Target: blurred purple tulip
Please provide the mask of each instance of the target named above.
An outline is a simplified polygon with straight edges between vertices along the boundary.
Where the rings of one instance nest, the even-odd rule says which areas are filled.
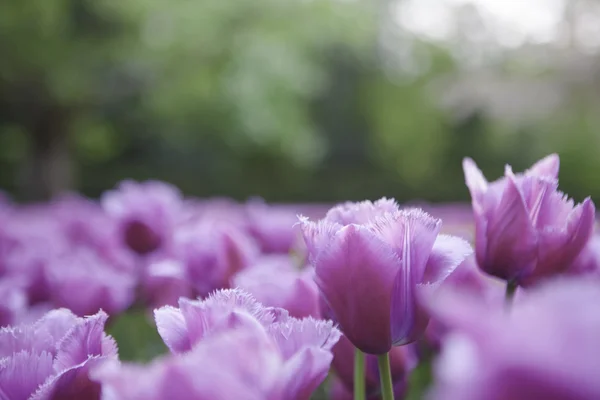
[[[66,307],[79,316],[93,314],[102,309],[111,315],[123,311],[131,305],[134,299],[137,281],[135,276],[131,273],[117,269],[113,265],[102,259],[91,251],[81,248],[76,248],[64,254],[50,260],[46,270],[46,278],[49,287],[51,300],[57,307]]]
[[[185,266],[187,279],[199,295],[204,296],[217,289],[230,287],[231,281],[234,275],[255,261],[259,253],[258,248],[253,240],[242,228],[231,223],[208,220],[187,224],[179,229],[175,238],[175,251],[177,258],[183,262]]]
[[[585,246],[593,232],[595,209],[594,204],[589,197],[577,206],[562,193],[557,190],[559,162],[558,155],[551,155],[538,162],[529,170],[516,176],[508,165],[504,177],[489,184],[473,160],[467,158],[462,162],[467,185],[471,193],[473,210],[476,223],[476,255],[479,266],[487,273],[522,286],[530,285],[542,279],[564,272]]]
[[[487,307],[472,295],[453,291],[439,293],[440,297],[433,308],[433,313],[453,327],[455,331],[444,339],[442,354],[435,368],[436,381],[431,398],[438,400],[467,399],[471,400],[530,399],[587,399],[600,398],[600,382],[597,378],[597,373],[600,369],[600,360],[597,356],[600,352],[600,313],[597,306],[600,302],[600,287],[597,282],[571,278],[562,278],[542,284],[539,288],[523,293],[516,298],[509,312],[505,309]]]
[[[169,246],[176,224],[179,220],[183,205],[183,199],[178,189],[166,183],[154,181],[149,181],[140,183],[132,181],[122,181],[116,190],[105,192],[102,198],[102,205],[107,214],[118,223],[120,236],[124,243],[134,252],[140,255],[145,255]]]
[[[294,265],[294,261],[289,255],[272,255],[259,258],[254,264],[239,273],[234,277],[232,286],[240,288],[250,293],[265,306],[277,307],[286,309],[292,317],[300,318],[310,316],[319,317],[319,296],[318,289],[314,280],[314,272],[312,268],[299,269]]]
[[[301,222],[303,234],[308,248],[310,262],[315,266],[317,284],[324,299],[344,333],[355,346],[365,353],[380,354],[388,352],[392,346],[413,342],[425,329],[429,318],[419,305],[418,298],[425,292],[434,290],[472,251],[470,245],[465,241],[456,237],[439,235],[441,221],[433,218],[419,209],[399,210],[394,200],[382,199],[376,202],[348,203],[332,208],[323,220],[311,222],[304,218]]]
[[[590,239],[585,247],[569,267],[567,273],[571,275],[583,275],[596,278],[600,278],[600,235],[594,234]]]
[[[265,308],[246,293],[238,290],[225,290],[216,293],[202,303],[182,300],[180,309],[164,307],[155,311],[158,329],[165,342],[175,354],[160,359],[147,367],[128,365],[121,366],[115,365],[102,367],[96,372],[97,379],[103,383],[104,396],[121,400],[174,398],[183,399],[223,399],[308,400],[315,389],[326,377],[332,358],[331,349],[339,339],[341,333],[329,322],[309,318],[301,320],[287,317],[283,311]],[[131,385],[134,381],[142,384]]]
[[[3,399],[24,400],[99,399],[100,387],[98,383],[88,380],[88,370],[106,360],[117,358],[117,349],[114,340],[103,332],[107,316],[103,311],[87,318],[78,318],[65,308],[49,312],[34,324],[0,329],[0,393]]]
[[[473,256],[470,256],[454,270],[454,271],[441,285],[440,290],[452,289],[460,292],[470,294],[479,302],[486,305],[490,308],[503,308],[505,304],[505,286],[503,281],[485,274],[478,268]],[[426,343],[430,350],[439,351],[441,342],[451,329],[451,326],[446,325],[447,321],[442,321],[433,316],[425,332]],[[437,293],[433,293],[434,300]]]
[[[281,206],[269,205],[259,200],[253,200],[246,205],[246,212],[248,229],[252,236],[257,240],[260,245],[261,249],[264,253],[289,253],[296,243],[299,236],[299,232],[295,227],[297,220],[296,213],[292,208]]]

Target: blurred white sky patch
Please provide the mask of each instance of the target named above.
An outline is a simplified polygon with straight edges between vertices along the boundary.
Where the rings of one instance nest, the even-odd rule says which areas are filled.
[[[501,45],[509,47],[517,47],[527,42],[532,43],[543,43],[557,40],[561,33],[561,25],[564,15],[565,0],[405,0],[397,3],[395,12],[400,25],[408,30],[431,39],[440,40],[454,40],[459,32],[464,32],[464,22],[461,16],[467,10],[479,15],[479,24],[485,29],[467,29],[475,40],[483,39],[476,36],[491,34]]]

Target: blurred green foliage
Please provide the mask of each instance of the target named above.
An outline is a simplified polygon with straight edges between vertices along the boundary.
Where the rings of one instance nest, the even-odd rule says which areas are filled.
[[[256,194],[272,201],[331,201],[392,196],[402,201],[418,198],[434,201],[467,199],[461,168],[462,157],[472,155],[490,177],[501,175],[503,163],[512,163],[517,171],[548,152],[561,152],[563,188],[578,199],[588,194],[600,196],[600,181],[594,178],[600,162],[596,154],[599,122],[596,110],[583,99],[540,123],[516,128],[488,116],[483,106],[459,117],[441,109],[430,83],[461,69],[449,48],[404,34],[396,43],[398,52],[420,62],[408,72],[402,71],[411,61],[401,62],[393,72],[383,61],[379,3],[366,0],[343,1],[321,0],[202,0],[128,0],[27,0],[3,2],[0,22],[0,186],[20,198],[43,198],[74,187],[93,197],[123,178],[167,180],[181,187],[187,194],[202,196],[231,196],[240,200]]]
[[[148,362],[160,355],[167,353],[167,349],[156,329],[154,322],[148,314],[148,310],[141,310],[135,309],[126,312],[112,318],[109,322],[107,332],[115,338],[119,349],[119,356],[122,361],[133,361]]]

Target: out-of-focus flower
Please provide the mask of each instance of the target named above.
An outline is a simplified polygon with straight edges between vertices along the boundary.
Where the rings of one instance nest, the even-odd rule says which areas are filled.
[[[412,342],[425,330],[428,318],[421,308],[418,299],[424,292],[434,290],[472,251],[470,245],[462,239],[438,234],[442,223],[419,209],[399,210],[394,200],[382,199],[376,202],[348,203],[332,208],[323,220],[311,222],[306,219],[301,220],[302,229],[309,253],[309,260],[315,267],[317,284],[336,321],[350,341],[364,353],[379,354],[388,352],[393,345],[400,345]]]
[[[352,399],[354,382],[354,357],[356,349],[347,338],[342,337],[334,347],[333,350],[334,358],[332,364],[341,387],[336,388],[332,394],[334,399]],[[407,383],[407,379],[411,371],[417,364],[417,359],[415,349],[410,345],[406,346],[393,347],[389,352],[391,372],[395,398],[402,399],[406,393]],[[365,363],[365,386],[367,398],[379,399],[380,394],[380,379],[376,356],[371,355],[367,355]]]
[[[587,399],[600,398],[600,382],[597,378],[597,372],[600,368],[600,360],[597,356],[600,352],[600,312],[597,305],[600,301],[600,286],[594,281],[562,278],[543,284],[538,288],[521,294],[515,300],[509,313],[506,309],[486,307],[474,296],[454,291],[438,293],[441,297],[432,311],[441,319],[445,319],[456,330],[445,338],[442,352],[435,369],[436,378],[432,398],[441,400],[466,399],[472,400],[529,399]]]
[[[298,319],[288,317],[284,311],[264,307],[249,295],[239,290],[222,290],[201,303],[182,299],[180,309],[164,307],[155,311],[158,331],[174,354],[154,362],[150,367],[130,366],[105,366],[97,371],[97,377],[103,384],[104,395],[112,399],[160,399],[164,398],[193,399],[231,399],[308,400],[313,391],[326,377],[332,358],[331,349],[339,339],[341,333],[328,321],[321,321],[310,318]]]
[[[184,297],[189,298],[193,297],[193,289],[187,277],[187,273],[185,264],[179,260],[167,257],[166,258],[160,257],[156,258],[150,257],[145,260],[141,281],[140,289],[138,293],[138,301],[145,305],[150,309],[166,305],[176,305],[180,297]]]
[[[87,318],[78,318],[66,309],[58,309],[48,313],[34,324],[0,329],[0,393],[4,399],[16,400],[95,399],[99,399],[100,387],[98,383],[89,380],[88,371],[94,366],[108,359],[117,359],[117,349],[114,340],[103,332],[107,316],[103,311]]]
[[[26,294],[18,281],[8,278],[0,278],[0,327],[3,327],[14,324],[18,316],[25,312],[27,305],[27,298]]]
[[[146,255],[155,251],[169,246],[175,226],[178,221],[183,206],[181,194],[175,187],[165,183],[154,181],[149,181],[141,183],[130,181],[123,181],[116,190],[106,192],[102,197],[102,205],[107,214],[118,222],[120,236],[125,244],[133,251],[140,255]]]
[[[182,261],[185,266],[187,279],[199,295],[204,296],[217,289],[230,287],[231,280],[235,274],[254,262],[259,253],[256,243],[241,227],[222,221],[207,220],[195,223],[187,224],[179,229],[175,238],[175,251],[178,259]]]
[[[571,275],[583,275],[600,278],[600,235],[594,234],[590,239],[585,247],[569,267],[566,272]]]
[[[46,279],[48,283],[52,303],[59,307],[66,307],[79,316],[93,314],[102,309],[111,315],[123,311],[133,302],[137,280],[133,274],[116,268],[90,251],[84,248],[76,248],[50,260],[46,272]]]
[[[336,341],[331,335],[331,326],[324,330],[323,322],[295,320],[294,324],[274,325],[269,333],[260,325],[247,325],[223,331],[205,338],[185,354],[167,356],[157,360],[148,366],[132,365],[104,365],[95,372],[95,376],[102,384],[104,397],[116,400],[148,400],[172,398],[183,400],[211,399],[230,400],[244,399],[253,400],[308,400],[311,394],[326,376],[331,360],[329,349]]]
[[[296,213],[290,207],[269,205],[259,200],[253,200],[246,205],[246,212],[248,229],[252,236],[257,240],[260,245],[261,249],[264,253],[289,253],[299,237],[299,232],[295,227],[297,220]]]
[[[500,280],[484,273],[478,268],[473,256],[471,256],[458,266],[455,270],[443,283],[439,289],[444,290],[449,288],[464,293],[472,294],[477,301],[491,308],[503,309],[505,302],[505,284]],[[452,328],[433,316],[425,332],[426,343],[430,350],[438,351],[440,348],[441,341]],[[432,301],[437,293],[433,293],[433,299],[427,299]]]
[[[260,302],[266,306],[277,307],[286,309],[292,317],[300,318],[310,316],[319,317],[319,296],[318,289],[314,280],[314,271],[311,267],[300,270],[294,265],[294,261],[289,255],[272,255],[259,258],[253,265],[237,274],[234,278],[232,286],[240,288],[250,293]]]
[[[472,159],[466,158],[463,163],[467,186],[471,193],[473,210],[476,223],[476,256],[479,265],[485,272],[522,286],[530,285],[542,279],[565,271],[585,246],[593,231],[595,206],[589,197],[577,206],[562,193],[557,190],[559,162],[558,156],[551,155],[538,162],[529,171],[515,175],[509,166],[506,167],[505,177],[489,184]]]

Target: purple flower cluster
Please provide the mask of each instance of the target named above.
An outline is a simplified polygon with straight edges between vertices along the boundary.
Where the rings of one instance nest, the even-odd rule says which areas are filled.
[[[339,204],[334,206],[273,205],[254,199],[243,205],[226,199],[202,200],[186,199],[175,187],[159,182],[123,182],[96,202],[77,195],[64,196],[46,204],[20,205],[0,200],[0,400],[133,399],[227,400],[232,399],[309,400],[320,386],[321,398],[384,400],[418,396],[434,400],[527,399],[600,399],[600,360],[600,237],[595,234],[595,205],[589,197],[578,205],[558,190],[559,158],[551,154],[520,174],[506,166],[504,177],[489,183],[471,158],[463,161],[466,183],[472,197],[472,210],[460,205],[401,207],[392,199]],[[170,353],[159,356],[147,364],[119,360],[116,341],[104,331],[116,317],[135,309],[145,310]],[[422,372],[432,366],[430,381]],[[426,386],[418,388],[418,380],[426,379]]]

